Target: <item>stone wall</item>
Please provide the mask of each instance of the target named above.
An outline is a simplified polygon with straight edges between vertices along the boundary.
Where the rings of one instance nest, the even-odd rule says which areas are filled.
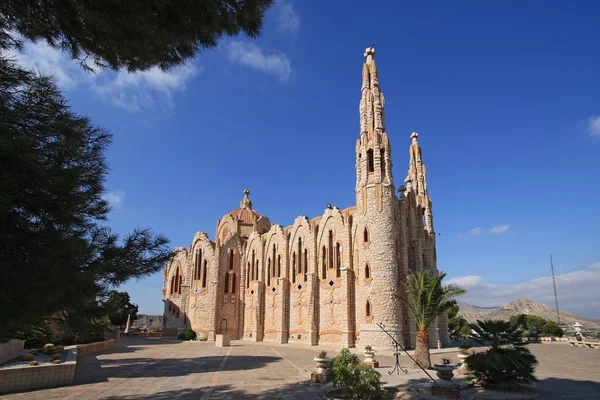
[[[40,388],[52,387],[68,385],[73,383],[75,373],[77,352],[73,348],[68,350],[66,362],[59,364],[41,364],[37,366],[25,366],[21,368],[16,368],[0,369],[0,393],[14,392]]]
[[[0,364],[4,363],[8,361],[21,355],[23,350],[25,341],[23,340],[13,339],[8,342],[4,343],[0,343]]]

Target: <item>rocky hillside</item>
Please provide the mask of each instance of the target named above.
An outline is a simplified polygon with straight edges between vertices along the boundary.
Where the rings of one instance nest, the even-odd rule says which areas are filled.
[[[513,315],[523,314],[536,315],[541,317],[547,320],[557,322],[557,317],[556,310],[544,304],[539,304],[525,298],[520,298],[512,302],[504,305],[498,308],[487,309],[468,305],[464,310],[459,303],[460,313],[469,322],[474,322],[478,319],[498,319],[507,320]],[[584,329],[600,329],[600,321],[588,319],[566,311],[560,311],[560,320],[561,324],[565,324],[572,325],[578,322],[584,326]]]
[[[162,331],[163,319],[163,315],[154,315],[138,314],[138,318],[132,323],[132,329],[139,329],[143,330],[148,329],[151,325],[158,329]]]

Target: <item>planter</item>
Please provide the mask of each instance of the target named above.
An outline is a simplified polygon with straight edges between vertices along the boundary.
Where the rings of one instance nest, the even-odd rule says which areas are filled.
[[[458,367],[455,365],[440,365],[436,364],[432,369],[436,370],[436,374],[440,379],[442,382],[445,381],[449,382],[453,377],[454,375],[452,371]]]
[[[365,350],[363,352],[365,356],[365,361],[364,359],[363,363],[370,366],[374,368],[378,368],[379,366],[379,362],[374,359],[375,353],[373,350]]]
[[[329,373],[328,368],[332,358],[326,357],[316,357],[313,359],[316,363],[316,367],[315,371],[311,373],[311,382],[326,383],[329,381]]]

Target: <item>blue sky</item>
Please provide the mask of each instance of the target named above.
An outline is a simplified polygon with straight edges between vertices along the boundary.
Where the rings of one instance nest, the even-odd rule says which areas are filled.
[[[359,134],[358,108],[364,48],[374,43],[382,90],[386,98],[386,127],[393,146],[393,172],[397,187],[406,176],[411,131],[418,131],[427,169],[438,241],[438,267],[471,291],[463,300],[478,305],[500,305],[521,296],[553,305],[548,253],[553,253],[561,308],[600,319],[600,261],[599,242],[600,104],[598,3],[590,1],[484,1],[361,2],[279,1],[267,16],[262,37],[253,41],[243,36],[222,40],[218,48],[201,54],[189,63],[166,73],[155,70],[133,74],[99,71],[94,75],[86,74],[63,55],[40,43],[30,45],[18,57],[23,65],[56,75],[73,108],[114,133],[115,139],[106,156],[112,170],[107,182],[107,196],[114,204],[109,226],[122,234],[142,225],[167,235],[174,246],[189,246],[195,231],[206,231],[213,239],[217,219],[239,206],[243,188],[250,188],[255,209],[277,223],[287,226],[299,215],[320,216],[328,202],[343,208],[354,204],[354,146]],[[158,275],[124,285],[143,313],[162,313],[162,277]]]

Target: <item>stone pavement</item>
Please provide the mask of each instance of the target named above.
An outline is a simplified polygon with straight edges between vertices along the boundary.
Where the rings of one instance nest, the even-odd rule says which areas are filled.
[[[122,400],[165,399],[321,399],[321,385],[308,382],[310,371],[314,366],[313,359],[320,350],[326,350],[329,356],[335,356],[339,349],[335,346],[314,346],[282,345],[233,341],[230,348],[216,348],[212,342],[181,342],[151,338],[123,338],[113,350],[81,357],[76,370],[76,383],[72,386],[6,395],[1,400],[102,399]],[[556,344],[548,345],[530,345],[540,364],[537,369],[537,375],[540,381],[537,385],[542,393],[541,399],[600,399],[600,351]],[[408,375],[388,376],[387,371],[395,364],[391,356],[376,356],[381,365],[382,381],[406,382],[415,383],[429,380],[424,374],[415,372]],[[432,362],[440,363],[442,358],[450,358],[453,362],[457,361],[455,348],[449,353],[432,354]],[[405,356],[401,356],[401,366],[411,368],[413,363]],[[433,370],[430,375],[436,378]]]

